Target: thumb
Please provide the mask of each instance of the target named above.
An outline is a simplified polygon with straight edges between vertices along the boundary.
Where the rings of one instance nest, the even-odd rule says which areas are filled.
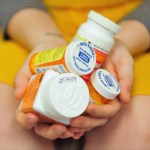
[[[131,90],[133,82],[133,76],[134,72],[133,74],[134,68],[133,70],[134,66],[130,64],[130,67],[127,66],[129,65],[124,65],[124,66],[119,68],[118,74],[119,80],[121,91],[119,97],[121,101],[127,103],[125,102],[129,102],[131,93]]]
[[[127,78],[122,78],[119,83],[120,83],[121,91],[120,96],[119,94],[119,98],[121,101],[126,103],[129,102],[131,93],[132,84],[133,80],[126,77]]]
[[[37,123],[39,119],[37,115],[30,113],[25,114],[19,111],[19,109],[17,109],[16,112],[15,116],[18,123],[22,125],[24,128],[29,129],[33,128]]]
[[[15,79],[15,96],[17,100],[18,98],[18,100],[22,98],[25,92],[28,85],[29,80],[32,75],[31,72],[23,68],[22,68],[17,75]]]

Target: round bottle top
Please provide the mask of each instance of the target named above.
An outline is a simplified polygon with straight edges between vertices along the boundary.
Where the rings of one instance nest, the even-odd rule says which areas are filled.
[[[97,13],[94,11],[90,11],[88,15],[88,19],[89,18],[98,24],[104,27],[105,28],[106,28],[115,33],[118,33],[120,31],[121,27],[112,21],[98,13]]]
[[[95,71],[91,76],[91,82],[97,92],[104,97],[108,99],[114,99],[120,92],[120,88],[119,84],[112,74],[107,71],[103,69],[99,69]]]
[[[72,118],[78,116],[84,112],[88,105],[89,101],[89,93],[88,88],[86,84],[83,80],[83,79],[76,75],[71,73],[63,73],[65,74],[61,74],[53,76],[52,78],[45,83],[42,94],[43,104],[44,109],[48,115],[49,114],[51,116],[56,116],[56,119],[59,120],[59,117],[62,121],[63,117],[68,118]]]
[[[92,46],[90,46],[92,45],[86,42],[82,42],[78,41],[76,42],[71,42],[68,46],[65,53],[65,60],[67,68],[71,71],[69,72],[71,72],[80,76],[83,75],[90,74],[93,70],[95,66],[96,62],[96,57],[95,52]]]

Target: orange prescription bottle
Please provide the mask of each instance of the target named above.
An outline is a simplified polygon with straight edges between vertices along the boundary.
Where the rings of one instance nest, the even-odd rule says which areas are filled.
[[[78,116],[84,112],[87,107],[89,103],[89,92],[88,88],[86,84],[82,78],[74,74],[70,73],[58,74],[60,73],[50,70],[48,70],[48,71],[37,74],[33,76],[32,76],[27,89],[24,97],[20,105],[20,110],[24,113],[32,112],[43,116],[42,118],[46,117],[58,122],[69,125],[68,124],[70,123],[70,119],[75,117]]]
[[[120,92],[120,88],[119,84],[113,75],[107,71],[103,69],[100,69],[96,70],[96,71],[92,73],[91,78],[87,84],[89,89],[90,95],[90,101],[100,105],[105,103],[109,100],[111,100],[115,98]]]
[[[66,47],[57,48],[36,53],[31,57],[30,62],[30,67],[33,73],[39,73],[50,69],[56,71],[60,73],[64,73],[71,72],[75,74],[80,76],[88,74],[92,72],[94,68],[96,61],[96,57],[95,52],[93,48],[89,43],[85,42],[72,42]]]

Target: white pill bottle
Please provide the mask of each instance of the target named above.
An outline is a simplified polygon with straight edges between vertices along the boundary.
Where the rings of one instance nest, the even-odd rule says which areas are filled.
[[[100,68],[110,50],[111,50],[115,42],[114,38],[115,34],[119,32],[121,28],[120,27],[120,26],[115,23],[107,18],[94,11],[90,11],[88,15],[88,18],[86,22],[82,24],[81,25],[77,31],[77,32],[74,38],[73,37],[73,41],[85,41],[90,43],[93,45],[96,55],[96,64],[95,69],[96,69]]]

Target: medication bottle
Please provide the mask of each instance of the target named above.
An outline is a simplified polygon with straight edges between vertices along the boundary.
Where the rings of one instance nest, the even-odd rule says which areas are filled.
[[[114,44],[114,35],[120,31],[120,26],[119,26],[112,21],[97,13],[93,11],[90,11],[88,15],[88,17],[87,21],[80,26],[74,38],[73,37],[73,41],[85,41],[93,45],[94,49],[96,53],[96,64],[95,69],[96,69],[100,68],[110,50],[111,50]]]
[[[32,77],[29,83],[27,90],[23,99],[20,105],[20,110],[24,113],[32,112],[40,116],[41,114],[42,118],[49,118],[54,121],[62,123],[67,125],[70,123],[70,119],[75,117],[78,116],[84,112],[88,105],[89,101],[89,93],[88,88],[86,84],[83,79],[78,76],[74,74],[70,73],[58,74],[60,73],[50,70],[48,70],[48,71],[37,74]]]
[[[36,53],[31,57],[30,62],[30,67],[33,73],[39,73],[50,69],[56,71],[60,73],[64,73],[71,72],[75,74],[80,76],[88,74],[92,72],[94,68],[96,61],[96,57],[95,52],[93,48],[89,43],[80,41],[82,42],[74,42],[70,43],[67,47],[56,48],[51,50],[48,50]]]
[[[92,73],[91,78],[88,83],[88,85],[87,83],[89,89],[90,95],[90,101],[100,105],[105,103],[110,100],[114,99],[120,92],[120,88],[119,84],[113,75],[111,74],[107,71],[103,69],[97,69],[96,71]]]

